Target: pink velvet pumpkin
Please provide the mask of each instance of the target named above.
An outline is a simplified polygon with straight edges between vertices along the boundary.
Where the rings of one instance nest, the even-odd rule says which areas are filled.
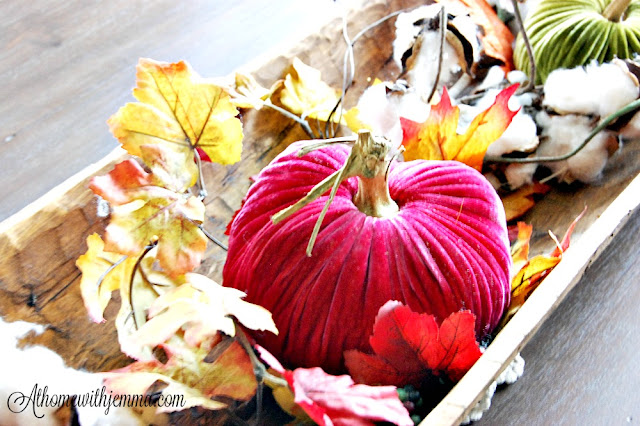
[[[349,148],[342,145],[329,146],[300,157],[295,155],[302,145],[293,144],[269,164],[256,178],[230,228],[228,257],[223,272],[224,284],[247,292],[247,300],[271,310],[280,335],[269,333],[254,335],[259,342],[286,364],[296,367],[320,366],[332,373],[343,372],[343,352],[348,349],[371,350],[368,341],[378,309],[389,300],[399,300],[415,311],[433,314],[439,322],[460,309],[470,309],[476,316],[476,333],[480,339],[496,326],[509,302],[509,270],[511,265],[504,212],[497,194],[481,173],[461,163],[445,161],[393,162],[388,173],[389,194],[399,208],[398,212],[385,217],[371,217],[360,211],[353,201],[358,189],[358,177],[349,178],[341,184],[324,220],[310,258],[305,251],[310,234],[329,194],[321,196],[281,223],[272,224],[271,216],[304,197],[311,188],[341,167],[349,154]]]

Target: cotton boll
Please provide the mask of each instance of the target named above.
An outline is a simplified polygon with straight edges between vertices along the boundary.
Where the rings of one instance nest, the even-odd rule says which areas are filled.
[[[412,91],[408,91],[401,93],[393,93],[387,96],[388,100],[395,109],[396,113],[401,117],[409,119],[413,121],[421,123],[426,121],[429,115],[431,107],[429,104],[424,102],[419,95]]]
[[[585,68],[580,67],[568,70],[562,69],[553,71],[548,77],[544,87],[545,98],[543,104],[561,114],[573,113],[606,117],[638,98],[638,86],[627,70],[626,65],[617,62],[598,65],[594,63],[590,64]]]
[[[436,17],[441,7],[435,4],[417,8],[409,12],[400,14],[396,19],[396,32],[393,44],[393,58],[397,65],[402,69],[402,59],[406,52],[412,48],[416,38],[422,29],[422,25],[415,25],[415,23],[428,19],[432,19]]]
[[[523,71],[517,70],[513,70],[515,71],[511,71],[506,75],[507,81],[511,84],[513,84],[518,83],[522,85],[528,80],[528,76]]]
[[[519,188],[527,184],[531,184],[533,181],[533,176],[536,170],[538,165],[535,163],[527,163],[521,164],[515,163],[509,165],[505,170],[505,176],[512,190]]]
[[[499,66],[494,66],[489,69],[483,81],[481,83],[475,90],[478,91],[485,90],[491,88],[497,87],[503,82],[505,78],[505,74],[503,69]]]
[[[587,73],[591,84],[596,85],[600,90],[599,107],[596,113],[601,117],[605,117],[615,112],[638,98],[639,93],[637,84],[632,77],[624,63],[615,62],[617,63],[606,63],[599,66],[595,64],[591,64],[587,66]]]
[[[610,143],[615,143],[615,138],[611,132],[599,132],[579,153],[564,161],[545,163],[561,181],[570,182],[577,180],[586,183],[594,182],[599,178],[608,158],[608,147]],[[542,135],[547,139],[542,143],[537,151],[538,156],[559,156],[572,151],[583,142],[594,127],[588,117],[576,115],[556,116],[549,116],[545,113],[540,113],[539,123],[547,123]]]
[[[529,152],[533,150],[538,146],[539,142],[535,121],[521,110],[513,117],[511,124],[507,128],[500,138],[490,145],[487,151],[487,156],[499,156],[516,151],[521,152]]]
[[[598,108],[598,104],[601,100],[597,98],[599,93],[599,89],[589,84],[589,80],[585,69],[581,67],[571,69],[564,69],[556,70],[550,73],[544,85],[544,91],[545,97],[543,103],[546,107],[550,108],[561,114],[569,113],[584,114],[588,115],[594,113]]]
[[[438,87],[444,85],[448,87],[455,83],[466,70],[466,65],[463,48],[460,42],[455,36],[447,37],[444,45],[441,70],[438,76],[440,36],[438,31],[431,31],[420,34],[415,44],[413,53],[407,62],[405,78],[409,84],[426,102],[438,77]]]
[[[396,38],[394,42],[394,60],[403,70],[403,78],[408,82],[410,87],[427,102],[434,86],[446,86],[450,88],[466,76],[469,68],[480,59],[481,46],[477,35],[478,27],[471,18],[467,9],[458,3],[441,0],[439,4],[420,7],[410,12],[399,15],[396,21]],[[441,35],[439,14],[444,7],[449,17],[447,23],[441,65],[440,58]]]

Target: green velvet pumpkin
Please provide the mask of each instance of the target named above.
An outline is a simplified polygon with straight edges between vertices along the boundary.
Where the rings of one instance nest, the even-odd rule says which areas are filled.
[[[640,52],[640,0],[541,0],[537,7],[526,19],[525,28],[530,40],[536,63],[536,84],[544,83],[549,73],[558,68],[572,68],[587,64],[593,60],[603,63],[616,58],[627,59]],[[529,60],[521,34],[517,40],[514,56],[515,65],[518,69],[529,73]]]

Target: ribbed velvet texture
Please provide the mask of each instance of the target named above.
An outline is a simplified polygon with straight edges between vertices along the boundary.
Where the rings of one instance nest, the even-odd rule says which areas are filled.
[[[305,196],[312,187],[343,165],[349,153],[348,148],[341,145],[324,148],[298,158],[295,154],[302,145],[294,144],[281,154],[257,176],[230,228],[228,257],[223,272],[223,284],[246,292],[248,301],[259,304],[271,311],[280,333],[277,337],[269,333],[254,335],[258,342],[291,367],[320,366],[332,373],[343,372],[343,352],[348,349],[369,350],[368,341],[378,309],[389,300],[399,300],[415,311],[434,314],[439,322],[460,309],[469,309],[477,316],[476,331],[479,339],[496,326],[509,302],[509,269],[511,265],[504,212],[497,194],[480,173],[458,162],[434,161],[393,162],[389,174],[389,190],[400,210],[395,216],[386,218],[370,217],[359,211],[352,201],[357,190],[357,177],[342,183],[321,227],[311,257],[306,257],[305,250],[314,225],[328,197],[328,192],[276,226],[270,220],[271,216]]]

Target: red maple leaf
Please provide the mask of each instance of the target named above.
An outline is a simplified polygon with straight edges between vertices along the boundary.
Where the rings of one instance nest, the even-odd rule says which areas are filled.
[[[467,372],[480,356],[481,352],[475,338],[475,316],[469,311],[461,311],[452,314],[438,326],[434,316],[426,314],[419,314],[397,301],[388,301],[379,311],[370,341],[374,354],[368,354],[355,350],[345,352],[345,360],[347,368],[354,379],[359,383],[403,386],[410,384],[418,386],[427,378],[432,375],[446,374],[450,379],[457,381]]]
[[[370,386],[354,383],[353,379],[347,375],[333,376],[326,373],[319,367],[309,369],[299,368],[293,371],[286,371],[284,376],[294,394],[294,401],[317,423],[321,426],[338,425],[373,425],[375,421],[385,421],[400,425],[413,425],[411,418],[399,398],[395,386]]]
[[[408,412],[400,400],[395,386],[371,386],[355,383],[351,377],[347,375],[336,376],[327,374],[321,367],[309,368],[298,368],[292,371],[286,370],[276,358],[265,349],[259,346],[255,345],[263,361],[275,371],[285,378],[290,387],[284,388],[288,396],[281,393],[276,399],[290,415],[308,417],[321,426],[342,425],[374,425],[377,421],[389,422],[401,426],[409,426],[413,424]],[[284,406],[290,406],[290,402],[296,404],[304,413],[288,410]]]

